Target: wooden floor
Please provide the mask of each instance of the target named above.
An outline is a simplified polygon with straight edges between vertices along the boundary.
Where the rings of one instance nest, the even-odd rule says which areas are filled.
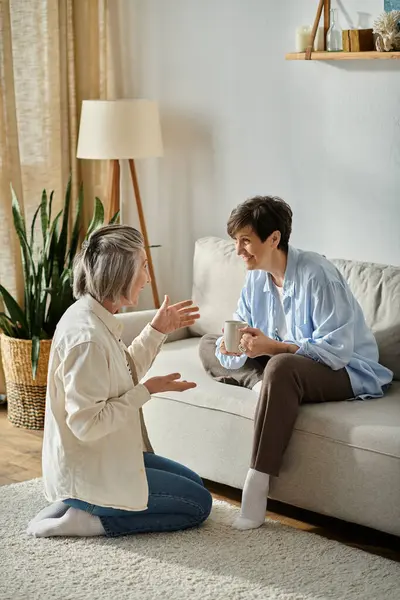
[[[268,505],[268,516],[292,527],[331,539],[337,540],[347,545],[400,562],[400,542],[399,538],[323,516],[269,500]],[[19,429],[12,426],[8,421],[5,406],[0,406],[0,486],[24,481],[41,476],[41,460],[42,432]],[[224,500],[236,505],[240,505],[241,491],[211,482],[205,482],[215,498]]]

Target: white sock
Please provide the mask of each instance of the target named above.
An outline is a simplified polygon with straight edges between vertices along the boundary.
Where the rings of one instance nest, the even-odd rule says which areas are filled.
[[[49,505],[44,508],[29,522],[28,527],[29,527],[35,523],[48,518],[58,518],[64,515],[67,511],[69,507],[68,505],[61,501],[57,501]]]
[[[239,515],[232,526],[237,529],[251,529],[259,527],[264,523],[269,487],[269,475],[253,469],[249,469],[243,489],[241,510]]]
[[[70,507],[62,517],[58,518],[48,518],[32,524],[27,528],[27,533],[36,537],[69,536],[79,536],[84,537],[106,535],[99,517],[90,514],[84,511]]]
[[[262,386],[263,380],[259,380],[253,387],[252,390],[258,395],[260,394]]]

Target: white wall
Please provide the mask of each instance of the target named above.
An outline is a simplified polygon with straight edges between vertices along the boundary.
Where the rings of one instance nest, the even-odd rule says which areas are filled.
[[[313,21],[317,0],[118,0],[113,3],[113,32],[119,36],[114,55],[119,68],[117,73],[119,97],[144,97],[159,100],[166,156],[140,164],[141,187],[152,243],[161,243],[163,248],[154,252],[161,292],[169,291],[175,299],[190,293],[191,263],[195,238],[209,234],[224,236],[226,220],[232,208],[251,195],[272,193],[281,196],[291,204],[295,214],[292,243],[300,247],[315,250],[330,256],[400,264],[400,61],[334,62],[286,62],[283,55],[293,49],[296,25]],[[358,25],[360,9],[366,22],[383,10],[383,0],[354,0],[346,3],[348,13],[341,12],[341,26]],[[125,218],[132,223],[137,223],[128,190],[125,196]]]

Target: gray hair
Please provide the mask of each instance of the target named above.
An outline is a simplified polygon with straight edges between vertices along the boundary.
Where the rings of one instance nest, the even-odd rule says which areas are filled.
[[[124,225],[108,225],[98,229],[91,234],[87,242],[83,243],[81,251],[75,258],[73,268],[73,293],[75,298],[79,298],[85,294],[89,294],[101,303],[106,299],[112,302],[118,301],[122,296],[129,297],[132,283],[138,271],[139,264],[140,250],[144,248],[144,241],[141,233],[134,228]]]

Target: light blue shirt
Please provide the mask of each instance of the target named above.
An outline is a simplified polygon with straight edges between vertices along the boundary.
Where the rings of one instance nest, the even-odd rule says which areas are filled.
[[[300,347],[296,354],[306,357],[326,365],[335,371],[345,367],[349,375],[355,397],[363,399],[381,397],[386,386],[392,382],[393,372],[378,363],[379,357],[377,344],[373,334],[366,324],[362,310],[352,293],[346,281],[333,264],[319,254],[301,251],[290,246],[284,281],[282,303],[270,274],[259,270],[249,272],[239,300],[234,319],[245,321],[252,327],[260,329],[268,337],[279,340],[278,332],[284,330],[286,319],[287,334],[283,342],[296,344]],[[216,355],[222,366],[231,369],[237,369],[243,366],[247,359],[246,354],[239,357],[224,356],[219,352],[221,337],[217,341]]]

